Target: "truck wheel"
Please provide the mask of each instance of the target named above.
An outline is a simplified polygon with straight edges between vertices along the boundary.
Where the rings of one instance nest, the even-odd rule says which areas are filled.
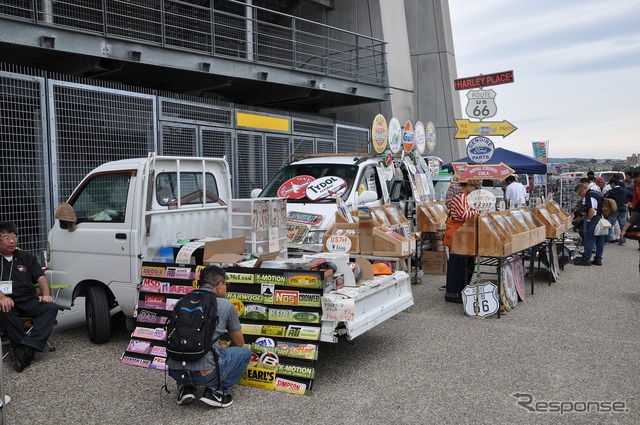
[[[92,342],[98,344],[107,342],[110,337],[110,313],[107,296],[104,289],[99,286],[88,287],[85,304],[85,311],[89,337]]]

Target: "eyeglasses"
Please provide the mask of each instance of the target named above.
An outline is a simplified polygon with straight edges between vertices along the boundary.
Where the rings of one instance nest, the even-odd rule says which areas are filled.
[[[18,241],[18,236],[16,235],[7,235],[0,237],[0,240],[4,241],[2,242]]]
[[[225,284],[227,288],[230,286],[230,283],[225,280],[218,282],[218,284]]]

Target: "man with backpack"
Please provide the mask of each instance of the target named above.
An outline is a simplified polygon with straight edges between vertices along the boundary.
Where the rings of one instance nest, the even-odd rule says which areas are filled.
[[[196,387],[204,386],[203,394],[199,400],[210,406],[222,408],[230,406],[233,401],[232,395],[227,392],[228,388],[237,383],[248,365],[252,355],[251,351],[244,346],[244,337],[236,308],[226,299],[227,285],[225,271],[218,266],[209,266],[200,271],[199,288],[184,296],[176,305],[167,325],[167,363],[169,375],[176,380],[178,387],[177,404],[186,405],[195,400]],[[211,336],[208,344],[204,345],[203,356],[191,348],[199,344],[198,340],[209,332]],[[231,344],[222,350],[218,340],[227,331]],[[205,319],[204,327],[197,325],[198,318],[193,319],[193,312],[202,312],[200,319]],[[212,321],[215,330],[207,331]],[[185,349],[175,348],[184,345]],[[201,355],[199,360],[193,360]]]
[[[591,189],[585,183],[579,183],[575,188],[575,192],[578,196],[583,197],[585,201],[586,213],[584,217],[584,225],[583,229],[584,239],[584,251],[582,256],[575,259],[573,264],[577,266],[589,266],[593,265],[602,266],[602,260],[605,241],[605,235],[599,236],[595,236],[595,229],[602,216],[602,197],[600,193],[595,190]],[[590,261],[590,258],[595,244],[595,256],[593,261]]]

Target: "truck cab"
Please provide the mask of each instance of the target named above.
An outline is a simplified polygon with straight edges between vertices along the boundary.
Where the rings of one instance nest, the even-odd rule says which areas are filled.
[[[57,302],[62,308],[69,309],[77,297],[86,297],[85,308],[90,340],[97,343],[106,342],[110,334],[110,311],[118,305],[127,318],[134,317],[142,261],[157,261],[161,250],[171,250],[178,238],[187,240],[214,236],[227,237],[227,217],[225,200],[231,197],[229,166],[224,159],[184,157],[167,157],[151,155],[147,158],[130,159],[106,163],[96,168],[83,179],[67,201],[76,213],[76,227],[56,217],[47,239],[47,276],[51,284],[67,284],[69,288],[61,290]]]
[[[287,197],[288,219],[309,227],[304,244],[321,244],[323,234],[334,223],[334,216],[337,209],[336,197],[340,196],[351,210],[362,205],[373,206],[386,204],[390,202],[388,188],[378,160],[372,157],[344,156],[331,156],[307,158],[293,162],[281,169],[262,190],[257,189],[252,192],[252,197]]]

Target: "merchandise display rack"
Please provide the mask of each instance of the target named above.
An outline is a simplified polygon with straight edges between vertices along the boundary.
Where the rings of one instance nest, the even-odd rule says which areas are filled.
[[[229,227],[228,238],[246,236],[245,252],[257,254],[262,254],[276,250],[282,258],[287,258],[286,199],[282,198],[257,198],[253,199],[228,199],[228,223]]]

